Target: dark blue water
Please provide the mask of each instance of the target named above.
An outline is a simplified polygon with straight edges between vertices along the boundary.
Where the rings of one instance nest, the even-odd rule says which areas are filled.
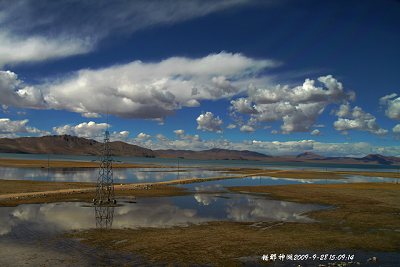
[[[212,160],[190,159],[157,158],[128,157],[114,157],[114,159],[123,163],[144,164],[149,164],[169,166],[176,166],[186,167],[191,166],[196,167],[248,167],[270,169],[299,170],[305,169],[310,170],[327,171],[338,171],[342,170],[353,171],[387,171],[394,172],[400,169],[400,166],[377,165],[357,164],[318,163],[286,162],[251,161],[233,160]],[[86,156],[64,155],[50,155],[1,153],[0,153],[0,158],[18,159],[57,160],[86,161],[90,162],[99,158],[96,156]]]
[[[0,167],[0,179],[11,180],[53,181],[66,182],[97,182],[99,170],[98,168],[53,168],[49,169],[39,168],[12,168]],[[185,172],[172,171],[168,169],[164,170],[159,168],[115,168],[113,171],[114,183],[151,183],[192,178],[198,178],[222,176],[232,176],[232,174],[227,174],[216,171],[203,170],[198,168],[187,168]]]

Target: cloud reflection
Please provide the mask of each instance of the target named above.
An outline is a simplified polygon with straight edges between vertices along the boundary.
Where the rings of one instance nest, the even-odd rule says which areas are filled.
[[[115,208],[114,213],[113,228],[167,227],[187,225],[189,223],[195,224],[218,220],[230,220],[239,222],[258,221],[295,221],[308,222],[312,220],[300,214],[316,209],[316,205],[308,204],[302,204],[272,200],[243,194],[227,195],[231,198],[221,198],[222,194],[204,194],[198,193],[194,195],[196,202],[191,201],[194,196],[188,196],[164,198],[148,198],[138,199],[136,203],[120,203],[124,205]],[[94,207],[83,207],[81,203],[70,203],[32,204],[9,208],[0,208],[0,235],[5,235],[13,231],[18,231],[19,225],[29,225],[44,232],[51,232],[78,229],[94,228],[96,226],[95,211]],[[200,202],[200,206],[193,204]]]
[[[211,201],[217,201],[218,197],[216,197],[220,195],[221,194],[195,194],[194,197],[200,205],[203,204],[201,205],[207,206],[213,202]]]
[[[98,175],[98,168],[62,168],[54,169],[32,168],[2,168],[0,170],[0,178],[8,180],[24,180],[47,181],[78,182],[96,182]],[[116,168],[114,171],[114,181],[117,183],[129,183],[150,182],[169,181],[178,179],[199,178],[221,176],[227,176],[231,174],[226,174],[215,171],[211,171],[194,169],[190,169],[186,172],[160,172],[160,169],[156,168]]]
[[[225,209],[228,219],[239,222],[262,221],[275,221],[298,222],[312,222],[313,220],[301,214],[316,209],[316,205],[310,204],[302,204],[291,202],[271,200],[263,198],[259,198],[247,195],[240,195],[229,200]]]

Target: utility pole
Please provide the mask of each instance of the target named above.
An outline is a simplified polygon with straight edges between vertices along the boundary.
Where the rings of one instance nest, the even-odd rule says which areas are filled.
[[[179,179],[179,174],[180,176],[179,167],[179,157],[178,160],[178,181]]]

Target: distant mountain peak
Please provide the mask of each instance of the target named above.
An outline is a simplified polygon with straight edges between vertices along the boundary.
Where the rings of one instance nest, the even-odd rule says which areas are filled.
[[[348,157],[324,157],[311,152],[305,152],[297,155],[279,156],[273,156],[246,150],[234,150],[219,148],[212,148],[208,150],[197,151],[187,150],[177,150],[171,149],[154,151],[120,141],[111,142],[114,156],[131,157],[161,157],[174,158],[201,159],[238,160],[272,161],[297,162],[305,162],[353,164],[369,164],[392,165],[400,165],[400,158],[393,156],[383,156],[379,154],[370,154],[362,158]],[[0,138],[0,147],[4,148],[0,152],[5,153],[44,154],[75,155],[99,155],[102,148],[102,143],[95,140],[69,135],[48,135],[50,136],[36,137],[4,138]]]
[[[313,158],[311,159],[317,159],[326,158],[324,157],[311,152],[305,152],[303,153],[302,153],[296,156],[296,158],[301,158],[305,159],[305,158],[309,159]]]
[[[362,158],[386,158],[386,157],[379,154],[370,154],[364,157]]]
[[[41,154],[77,155],[100,155],[102,147],[102,143],[98,142],[95,140],[69,135],[47,135],[49,136],[37,137],[24,137],[12,139],[8,139],[6,138],[0,139],[0,146],[5,148],[5,153]],[[159,154],[151,150],[134,145],[122,142],[116,141],[110,143],[113,150],[113,155],[116,156],[141,157],[155,157]]]
[[[362,158],[362,160],[367,161],[375,161],[379,163],[379,164],[386,165],[391,165],[389,164],[393,163],[391,159],[390,161],[390,158],[383,156],[379,154],[370,154]]]

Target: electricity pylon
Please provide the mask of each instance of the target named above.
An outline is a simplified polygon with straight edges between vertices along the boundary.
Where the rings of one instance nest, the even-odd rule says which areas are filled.
[[[116,203],[114,192],[113,176],[113,172],[112,165],[113,159],[111,153],[109,133],[107,128],[105,133],[102,152],[99,158],[100,162],[100,165],[98,177],[95,197],[93,200],[94,203],[102,204],[105,203]]]
[[[111,229],[113,221],[114,210],[114,206],[96,206],[95,208],[96,228],[103,229]]]

